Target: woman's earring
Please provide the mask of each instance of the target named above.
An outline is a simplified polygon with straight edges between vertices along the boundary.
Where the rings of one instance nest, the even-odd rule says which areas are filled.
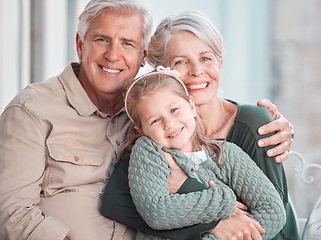
[[[142,64],[141,62],[141,67],[144,67],[145,65],[145,60],[143,60]]]

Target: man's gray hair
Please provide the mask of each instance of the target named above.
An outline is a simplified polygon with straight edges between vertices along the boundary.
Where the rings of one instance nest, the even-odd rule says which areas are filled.
[[[148,44],[150,37],[152,29],[152,18],[150,14],[147,10],[142,4],[142,3],[136,0],[91,0],[86,6],[82,13],[80,15],[78,19],[78,23],[77,32],[81,39],[83,40],[88,30],[89,24],[95,19],[103,12],[106,10],[114,12],[121,14],[128,13],[137,13],[141,14],[143,20],[144,42],[144,48],[146,48]]]

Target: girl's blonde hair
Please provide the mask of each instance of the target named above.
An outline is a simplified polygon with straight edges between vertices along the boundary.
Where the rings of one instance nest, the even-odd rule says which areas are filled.
[[[190,101],[190,97],[183,82],[177,78],[172,76],[168,74],[163,73],[154,71],[153,73],[147,74],[135,81],[133,83],[129,88],[126,94],[125,101],[126,110],[129,117],[133,123],[129,131],[127,140],[124,147],[131,148],[138,137],[143,135],[134,129],[135,125],[138,129],[142,129],[142,126],[140,117],[136,110],[137,104],[142,101],[144,97],[152,92],[156,91],[161,89],[166,90],[170,93],[174,94],[184,99],[188,102]],[[221,156],[221,150],[220,146],[213,141],[205,137],[202,123],[199,117],[197,116],[195,117],[196,125],[196,129],[193,135],[193,144],[196,149],[202,149],[208,151],[213,158],[217,158],[217,162],[219,163]]]

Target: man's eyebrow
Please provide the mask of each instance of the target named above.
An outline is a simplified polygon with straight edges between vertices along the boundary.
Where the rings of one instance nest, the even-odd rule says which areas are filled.
[[[135,43],[139,42],[131,38],[124,38],[126,37],[120,39],[123,41],[134,43]]]
[[[94,39],[94,38],[101,37],[110,39],[110,37],[104,34],[99,33],[95,33],[91,35],[91,38]]]

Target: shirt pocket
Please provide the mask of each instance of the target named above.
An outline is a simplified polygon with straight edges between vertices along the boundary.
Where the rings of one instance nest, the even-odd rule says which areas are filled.
[[[103,158],[100,152],[96,150],[73,146],[62,143],[47,143],[49,156],[45,180],[44,193],[51,195],[60,192],[80,191],[80,189],[85,189],[85,186],[90,184],[104,181],[106,169],[104,169]]]

